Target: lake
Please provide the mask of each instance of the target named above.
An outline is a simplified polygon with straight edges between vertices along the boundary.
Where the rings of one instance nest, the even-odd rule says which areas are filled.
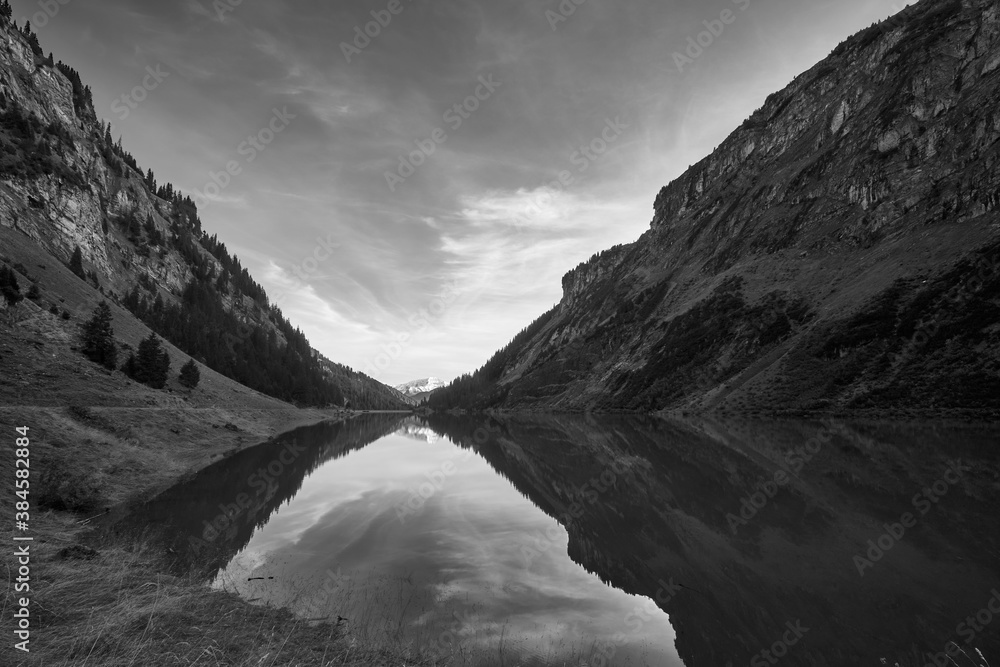
[[[135,510],[117,529],[158,531],[177,558],[176,568],[200,572],[206,581],[256,602],[286,606],[308,621],[337,623],[348,638],[410,646],[415,652],[446,664],[599,665],[950,665],[1000,664],[1000,588],[998,427],[836,421],[667,419],[623,416],[413,416],[373,414],[296,430],[216,463]]]

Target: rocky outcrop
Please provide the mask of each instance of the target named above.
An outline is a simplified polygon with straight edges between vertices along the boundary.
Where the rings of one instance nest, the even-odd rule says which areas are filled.
[[[80,183],[69,183],[57,175],[44,175],[30,179],[0,179],[0,225],[16,229],[30,237],[59,260],[68,261],[75,247],[80,248],[87,267],[97,273],[113,292],[120,294],[128,291],[144,273],[169,294],[179,295],[192,274],[179,255],[169,252],[149,258],[140,256],[135,248],[112,224],[117,218],[131,213],[141,220],[151,217],[161,233],[168,234],[172,205],[149,191],[139,173],[124,164],[124,175],[113,173],[95,138],[103,138],[103,130],[90,109],[82,118],[75,110],[73,84],[60,69],[38,61],[28,44],[20,35],[5,27],[0,32],[0,95],[17,103],[24,113],[35,117],[45,126],[56,125],[70,139],[61,143],[58,156],[68,169],[79,176]]]
[[[767,101],[712,153],[657,193],[650,229],[634,243],[599,254],[565,276],[563,301],[490,363],[487,391],[445,391],[438,396],[440,406],[605,410],[740,409],[970,408],[1000,410],[1000,386],[998,196],[1000,189],[1000,3],[967,0],[923,0],[891,20],[858,33]],[[942,332],[917,345],[912,338],[931,328]]]

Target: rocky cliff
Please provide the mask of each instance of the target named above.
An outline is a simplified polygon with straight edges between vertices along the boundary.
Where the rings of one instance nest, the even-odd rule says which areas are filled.
[[[1000,307],[1000,215],[997,210],[1000,175],[1000,4],[965,0],[923,0],[890,20],[854,35],[766,102],[713,152],[659,192],[650,229],[634,243],[602,252],[564,277],[562,301],[477,372],[436,395],[436,406],[620,410],[707,409],[1000,409]]]

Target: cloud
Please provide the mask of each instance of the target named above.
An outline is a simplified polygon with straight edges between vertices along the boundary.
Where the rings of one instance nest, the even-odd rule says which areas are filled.
[[[219,235],[272,295],[289,290],[287,272],[309,257],[319,239],[332,235],[341,245],[317,273],[289,292],[287,313],[324,355],[357,368],[413,327],[409,321],[454,282],[459,298],[386,369],[383,379],[394,384],[431,374],[447,379],[472,370],[561,297],[561,275],[609,245],[633,241],[647,228],[656,191],[714,148],[773,92],[820,59],[848,34],[897,10],[889,0],[802,3],[791,0],[754,3],[683,76],[670,57],[719,12],[693,0],[585,3],[553,33],[543,5],[525,0],[504,3],[470,0],[410,3],[348,64],[340,47],[371,19],[372,4],[361,0],[240,3],[220,21],[211,2],[151,3],[134,0],[111,0],[99,3],[69,3],[39,32],[44,48],[79,69],[93,91],[98,114],[114,121],[127,149],[158,178],[190,192],[235,158],[239,144],[270,119],[273,109],[286,107],[298,117],[201,212],[204,229]],[[448,129],[448,139],[404,184],[391,193],[382,174],[437,127]],[[124,120],[112,117],[109,105],[159,63],[172,75]],[[442,114],[474,92],[482,75],[503,83],[455,132],[447,128]],[[584,163],[573,156],[600,136],[608,119],[625,118],[629,126],[605,154]],[[14,0],[15,17],[39,11],[34,0]]]

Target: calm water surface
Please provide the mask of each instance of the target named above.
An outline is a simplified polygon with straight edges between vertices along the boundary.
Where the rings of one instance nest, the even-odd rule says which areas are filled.
[[[804,422],[683,422],[627,417],[434,417],[426,421],[395,415],[364,415],[348,422],[301,429],[222,461],[161,495],[119,524],[120,528],[160,527],[178,557],[178,568],[200,568],[211,582],[255,601],[287,606],[305,619],[328,619],[359,640],[401,643],[454,664],[724,665],[909,665],[946,664],[945,650],[955,652],[960,665],[1000,664],[1000,557],[997,515],[1000,481],[995,428]]]

